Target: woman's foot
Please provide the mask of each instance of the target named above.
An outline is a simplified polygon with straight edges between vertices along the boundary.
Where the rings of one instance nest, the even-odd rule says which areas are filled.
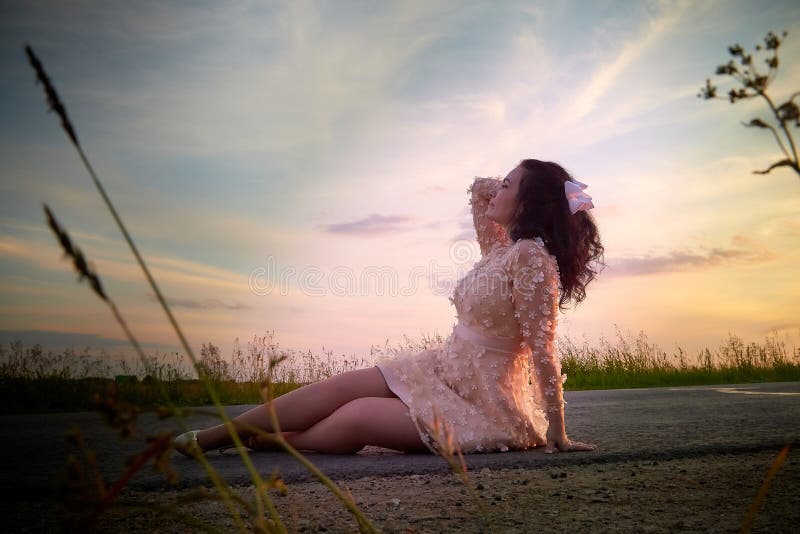
[[[187,457],[193,457],[204,452],[197,442],[197,432],[199,431],[192,430],[179,435],[174,439],[173,444],[175,450]]]
[[[176,450],[185,456],[190,457],[194,457],[198,454],[202,454],[207,450],[200,446],[198,439],[199,431],[192,430],[185,433],[181,434],[174,439],[173,443]],[[283,447],[271,439],[263,436],[255,435],[241,438],[243,445],[249,449],[266,451],[270,450],[275,451],[283,450]],[[236,447],[230,443],[219,448],[220,454]],[[284,432],[284,439],[293,433],[291,432]]]

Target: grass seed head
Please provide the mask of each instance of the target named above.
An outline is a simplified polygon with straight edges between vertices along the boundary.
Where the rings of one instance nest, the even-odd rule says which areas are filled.
[[[59,223],[47,205],[48,204],[42,204],[46,215],[48,224],[56,236],[65,254],[73,259],[73,264],[79,275],[79,282],[85,277],[88,281],[93,291],[103,300],[108,302],[108,298],[103,288],[99,277],[84,256],[82,252],[77,246],[73,244],[67,232]]]
[[[37,81],[43,85],[46,94],[49,109],[53,111],[59,116],[63,128],[75,145],[79,145],[78,137],[68,117],[66,109],[61,101],[42,64],[29,45],[26,45],[25,50],[31,65],[35,71],[37,76]]]

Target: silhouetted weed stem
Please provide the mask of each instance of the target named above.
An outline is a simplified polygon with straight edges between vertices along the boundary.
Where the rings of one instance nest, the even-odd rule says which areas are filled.
[[[170,449],[172,436],[169,433],[158,437],[140,454],[135,456],[132,463],[129,465],[120,477],[107,491],[89,519],[91,523],[95,520],[109,507],[122,491],[132,476],[143,467],[149,460]]]
[[[68,117],[66,109],[63,105],[56,91],[37,56],[34,53],[31,47],[26,45],[25,50],[28,57],[29,61],[36,72],[38,80],[43,84],[50,110],[54,111],[60,117],[63,128],[76,146],[80,146],[77,135]]]
[[[38,81],[43,84],[50,109],[60,116],[62,126],[72,141],[93,181],[112,215],[161,305],[178,336],[181,343],[195,366],[197,362],[196,358],[159,288],[116,210],[79,143],[75,130],[67,115],[67,111],[45,71],[43,66],[30,46],[26,46],[26,52],[33,67],[36,72]],[[85,261],[82,256],[75,256],[76,269],[85,266]],[[98,282],[96,289],[93,283],[93,288],[102,299],[107,300]],[[91,283],[94,279],[87,268],[87,275]],[[61,241],[62,236],[57,232]]]
[[[47,205],[48,204],[42,204],[46,215],[48,224],[58,239],[67,256],[71,257],[75,268],[79,275],[79,282],[85,277],[89,280],[90,285],[95,293],[104,301],[109,300],[103,289],[99,278],[92,268],[88,264],[79,247],[73,244],[68,234],[58,222]]]
[[[179,338],[184,349],[196,366],[196,358],[159,288],[116,210],[84,152],[79,142],[74,128],[68,117],[66,109],[61,101],[44,68],[30,46],[26,46],[26,52],[33,67],[36,72],[38,81],[43,84],[50,109],[60,116],[62,126],[72,141],[93,181],[107,206],[141,268]]]
[[[38,81],[43,84],[50,109],[60,116],[62,126],[72,141],[83,163],[124,237],[155,294],[177,334],[183,346],[193,363],[196,363],[196,358],[160,290],[120,217],[110,198],[106,192],[84,152],[79,142],[74,128],[68,117],[66,110],[41,63],[30,46],[26,46],[26,52],[33,67],[36,72]]]
[[[91,523],[100,515],[96,509],[109,505],[116,507],[130,507],[154,510],[181,520],[188,524],[210,532],[220,532],[213,527],[172,509],[156,505],[144,505],[128,502],[123,499],[112,500],[109,494],[114,492],[117,485],[121,488],[124,484],[119,482],[108,489],[97,466],[96,455],[86,444],[82,433],[78,427],[73,427],[68,434],[69,441],[78,448],[84,459],[85,466],[70,454],[68,464],[68,479],[70,483],[67,495],[67,499],[76,499],[81,507],[90,509],[89,516],[70,518],[66,526],[68,531],[82,532],[91,529]],[[214,494],[205,488],[201,487],[177,500],[180,502],[195,502],[201,499],[210,500],[224,500],[224,494]],[[253,514],[253,507],[238,494],[231,492],[230,497],[250,513]],[[127,469],[121,478],[127,478],[143,466],[145,462],[137,462],[140,455],[133,458],[133,463],[138,463],[135,469]],[[157,456],[171,451],[171,447],[159,451],[155,446],[150,454]],[[166,433],[159,445],[164,445],[167,438]],[[146,450],[143,454],[149,454]]]
[[[279,532],[287,532],[276,509],[266,490],[269,486],[259,474],[246,451],[232,421],[222,407],[218,393],[211,383],[204,368],[200,365],[158,286],[83,150],[74,127],[68,117],[66,108],[61,101],[41,62],[30,47],[26,45],[25,50],[30,62],[45,90],[49,108],[59,116],[63,127],[79,154],[82,161],[123,235],[166,314],[182,345],[210,396],[219,416],[224,423],[256,487],[257,521],[255,526]],[[76,267],[81,274],[89,279],[94,291],[107,302],[139,354],[143,356],[141,349],[116,308],[104,292],[97,276],[89,267],[80,250],[73,246],[66,234],[45,205],[48,221],[68,254],[72,256]],[[324,475],[309,461],[285,441],[279,432],[279,443],[308,469],[323,481],[346,505],[355,516],[362,530],[375,532],[374,528],[355,505],[352,497],[347,499],[334,483]],[[194,455],[201,462],[228,505],[238,525],[244,530],[244,526],[224,484],[202,454]],[[264,520],[264,510],[265,504],[273,524],[268,526]],[[270,402],[271,415],[277,429],[277,418]],[[270,372],[276,363],[271,361]]]
[[[92,289],[110,308],[115,318],[120,325],[142,361],[147,359],[138,341],[133,334],[112,300],[104,290],[98,274],[94,271],[78,246],[73,243],[67,231],[63,228],[47,205],[43,205],[49,226],[55,234],[66,255],[72,258],[74,267],[80,276],[79,281],[86,277]],[[113,394],[104,401],[97,399],[96,403],[112,426],[121,430],[122,437],[126,437],[132,433],[131,425],[138,412],[120,404]],[[115,490],[109,499],[103,498],[99,504],[100,508],[92,514],[90,522],[96,519],[100,514],[120,492],[134,472],[144,466],[146,462],[139,463],[133,471],[127,470],[114,486]],[[205,458],[200,458],[201,462],[215,485],[224,497],[228,493],[221,479]],[[179,422],[184,423],[184,428],[188,430],[187,426],[180,416],[180,412],[173,406],[166,387],[159,381],[162,396],[173,414],[178,415]],[[245,527],[232,502],[228,499],[229,508],[244,531]]]
[[[355,504],[352,495],[346,495],[336,484],[295,448],[285,440],[280,429],[280,424],[273,403],[273,384],[269,377],[275,366],[281,362],[286,356],[270,359],[269,371],[262,387],[262,399],[267,407],[273,432],[269,432],[259,427],[237,421],[232,422],[236,429],[252,435],[260,436],[280,446],[330,490],[347,508],[351,512],[358,523],[361,532],[377,532],[377,530]],[[276,480],[274,474],[272,479],[261,486],[256,487],[257,492],[274,487],[280,490],[283,482]],[[195,409],[190,412],[197,415],[219,416],[214,412],[201,409]],[[272,501],[266,501],[269,506]]]
[[[30,47],[26,45],[25,50],[31,65],[35,71],[39,82],[44,86],[49,108],[60,117],[62,126],[78,152],[86,168],[144,273],[182,344],[194,367],[197,371],[221,417],[237,445],[242,445],[239,436],[233,430],[231,422],[221,404],[217,393],[200,367],[194,354],[160,290],[112,203],[78,141],[77,133],[68,117],[66,108],[61,101],[41,62]],[[237,447],[253,481],[263,486],[261,478],[243,447]],[[83,269],[91,282],[97,278],[88,276],[92,274],[82,255],[75,254],[75,248],[64,248],[69,252],[73,252],[76,268]],[[240,527],[245,529],[231,500],[226,498],[232,513]],[[279,531],[284,532],[285,528],[276,512],[272,518]],[[108,302],[108,299],[98,282],[93,288],[99,296]],[[201,459],[208,470],[214,470],[205,460]],[[59,240],[66,234],[57,233]],[[137,342],[137,350],[142,354]],[[119,313],[115,311],[115,316],[119,317]],[[128,335],[129,330],[124,326]],[[111,310],[116,310],[114,305]]]
[[[43,204],[48,224],[55,234],[66,255],[72,258],[74,266],[79,275],[79,282],[86,277],[95,294],[108,304],[115,318],[124,331],[126,336],[133,346],[140,358],[144,361],[146,357],[140,345],[132,333],[113,302],[104,291],[99,276],[89,264],[78,246],[73,244],[66,230],[60,225],[47,204]]]

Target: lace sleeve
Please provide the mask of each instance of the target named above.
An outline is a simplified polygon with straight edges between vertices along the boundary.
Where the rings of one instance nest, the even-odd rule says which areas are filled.
[[[496,243],[505,243],[508,239],[508,233],[503,226],[491,220],[485,215],[489,202],[502,184],[500,180],[493,178],[476,177],[473,183],[467,191],[470,196],[470,201],[472,216],[477,238],[482,255],[487,254]]]
[[[561,413],[563,397],[563,383],[567,376],[561,374],[561,364],[556,352],[555,341],[559,294],[559,278],[558,265],[554,258],[548,254],[543,242],[539,237],[534,240],[526,239],[520,240],[512,258],[512,273],[513,277],[512,298],[515,316],[519,324],[525,343],[530,347],[529,376],[531,380],[536,404],[545,412],[545,418],[551,413]]]

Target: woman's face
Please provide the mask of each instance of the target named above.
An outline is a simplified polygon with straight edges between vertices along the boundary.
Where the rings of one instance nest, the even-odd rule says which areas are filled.
[[[519,182],[523,173],[522,167],[516,166],[503,180],[502,186],[497,191],[495,195],[490,202],[486,215],[489,219],[506,227],[510,224],[517,205],[516,195],[519,189]]]

